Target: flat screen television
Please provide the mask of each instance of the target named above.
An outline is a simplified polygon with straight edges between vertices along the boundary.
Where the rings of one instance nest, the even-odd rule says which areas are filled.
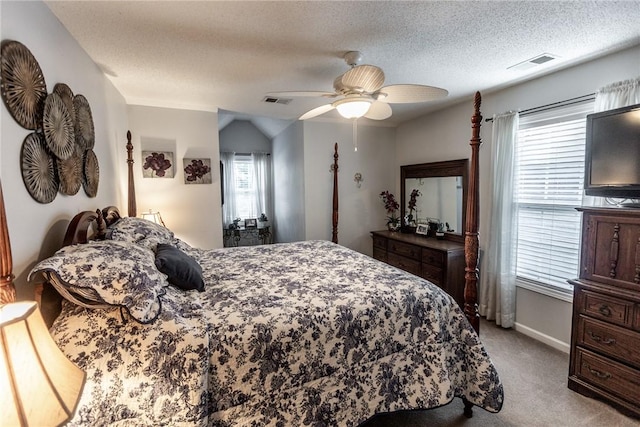
[[[613,198],[640,199],[640,104],[587,115],[586,130],[585,173],[584,187],[587,195]],[[629,205],[637,204],[640,200],[629,202]]]

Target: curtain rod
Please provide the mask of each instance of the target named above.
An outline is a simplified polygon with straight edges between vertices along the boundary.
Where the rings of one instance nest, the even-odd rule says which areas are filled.
[[[531,114],[571,105],[593,100],[595,99],[595,93],[588,94],[572,98],[565,100],[523,110],[519,112],[520,116],[524,116],[528,114]],[[484,122],[493,122],[493,118],[487,118]]]

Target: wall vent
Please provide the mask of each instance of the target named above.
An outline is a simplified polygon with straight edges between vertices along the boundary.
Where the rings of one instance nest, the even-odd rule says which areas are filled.
[[[530,69],[537,66],[547,63],[558,58],[558,56],[552,54],[546,53],[537,56],[526,60],[512,66],[508,67],[508,69],[513,70],[520,71]]]
[[[263,100],[263,102],[267,103],[282,104],[287,105],[293,100],[289,98],[281,98],[266,96]]]

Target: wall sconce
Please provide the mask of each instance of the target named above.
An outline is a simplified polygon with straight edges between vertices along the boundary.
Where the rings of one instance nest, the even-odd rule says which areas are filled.
[[[361,183],[363,180],[362,174],[358,172],[356,172],[354,176],[354,180],[356,183],[357,188],[359,188],[361,187]]]
[[[3,394],[0,408],[3,425],[36,426],[57,426],[62,425],[72,418],[83,388],[86,374],[65,357],[51,337],[49,333],[36,303],[32,301],[6,304],[0,307],[0,332],[2,340],[0,346],[0,388]]]
[[[163,221],[159,212],[154,212],[150,209],[148,212],[144,212],[141,216],[142,218],[163,226],[165,226],[164,222]]]

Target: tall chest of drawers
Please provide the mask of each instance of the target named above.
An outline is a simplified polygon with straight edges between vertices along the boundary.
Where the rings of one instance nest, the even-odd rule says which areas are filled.
[[[373,242],[373,257],[379,260],[424,278],[437,285],[454,298],[460,307],[464,307],[465,264],[464,257],[464,244],[447,240],[439,240],[421,235],[384,231],[371,231]]]
[[[628,415],[640,417],[640,209],[580,208],[583,213],[582,236],[582,247],[579,279],[569,280],[574,286],[574,295],[570,368],[568,383],[569,388],[584,395],[602,399]]]

